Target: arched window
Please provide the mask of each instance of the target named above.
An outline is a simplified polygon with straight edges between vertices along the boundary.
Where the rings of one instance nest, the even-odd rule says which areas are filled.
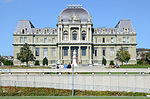
[[[68,31],[64,31],[63,36],[63,40],[66,41],[68,40]]]
[[[77,31],[74,30],[72,33],[72,40],[77,40]]]
[[[86,40],[86,31],[82,31],[82,40]]]

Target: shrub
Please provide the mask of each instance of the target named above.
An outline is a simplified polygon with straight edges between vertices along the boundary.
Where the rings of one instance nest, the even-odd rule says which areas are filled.
[[[48,59],[45,57],[43,60],[43,65],[48,65]]]
[[[143,64],[143,62],[144,61],[140,60],[136,63],[139,64]]]
[[[13,61],[5,59],[3,62],[4,65],[8,66],[12,66],[13,65]]]
[[[35,65],[40,65],[39,62],[39,60],[36,60],[35,63]]]
[[[14,87],[8,86],[4,87],[0,86],[0,96],[71,96],[71,90],[63,89],[45,88],[40,88],[24,87]],[[75,90],[75,96],[145,96],[149,94],[149,93],[130,92],[126,92],[112,91],[93,91],[81,90],[83,91],[79,90]]]
[[[108,65],[115,65],[114,62],[115,61],[110,61],[110,64]]]

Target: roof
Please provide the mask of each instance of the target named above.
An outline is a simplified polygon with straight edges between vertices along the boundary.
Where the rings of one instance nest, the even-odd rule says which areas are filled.
[[[89,20],[90,16],[90,15],[86,9],[82,8],[82,6],[80,5],[70,5],[62,11],[60,15],[61,20],[64,22],[71,20],[71,18],[76,17],[77,18],[82,22],[87,22]]]

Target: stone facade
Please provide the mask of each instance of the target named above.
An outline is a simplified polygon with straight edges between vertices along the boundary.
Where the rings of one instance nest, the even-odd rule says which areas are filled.
[[[119,63],[115,59],[117,50],[119,50],[119,48],[123,47],[128,50],[131,56],[131,60],[127,63],[131,64],[135,64],[136,62],[136,33],[130,21],[131,20],[120,20],[117,25],[113,28],[93,28],[93,24],[91,20],[91,16],[88,12],[87,10],[78,5],[71,5],[64,9],[59,16],[57,25],[57,29],[53,28],[35,28],[32,23],[28,20],[20,20],[16,29],[15,28],[14,37],[14,64],[17,65],[21,65],[20,61],[16,59],[17,55],[17,54],[22,46],[26,43],[28,43],[36,58],[36,60],[39,60],[41,66],[44,57],[47,57],[49,65],[58,64],[72,63],[72,56],[74,50],[78,51],[77,52],[77,64],[87,64],[91,66],[94,64],[95,65],[102,64],[102,58],[105,57],[107,61],[107,65],[108,64],[112,61]]]

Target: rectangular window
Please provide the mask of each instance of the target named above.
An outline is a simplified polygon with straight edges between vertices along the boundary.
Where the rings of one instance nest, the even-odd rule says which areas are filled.
[[[55,60],[51,60],[51,64],[55,64],[57,62]]]
[[[115,38],[111,37],[111,43],[114,43],[114,39]]]
[[[48,57],[48,48],[43,48],[43,55],[44,59],[46,57]]]
[[[27,37],[24,37],[24,43],[27,43]]]
[[[44,43],[47,43],[47,38],[44,38]]]
[[[20,43],[23,43],[23,37],[20,37]]]
[[[98,48],[94,48],[94,56],[98,56]]]
[[[68,56],[68,48],[64,48],[64,56]]]
[[[105,43],[105,38],[103,38],[102,42]]]
[[[102,55],[105,56],[106,54],[106,48],[102,48]]]
[[[110,56],[114,56],[114,47],[111,47],[110,50]]]
[[[95,43],[98,43],[98,40],[96,36],[95,41]]]
[[[36,38],[36,43],[39,43],[39,38]]]
[[[52,57],[56,57],[56,48],[51,48],[51,53]]]
[[[35,51],[35,56],[39,56],[39,48],[36,48]]]
[[[94,64],[98,64],[98,60],[94,60]]]
[[[86,48],[84,46],[82,49],[82,56],[86,56]]]
[[[52,43],[55,43],[55,38],[52,38]]]

